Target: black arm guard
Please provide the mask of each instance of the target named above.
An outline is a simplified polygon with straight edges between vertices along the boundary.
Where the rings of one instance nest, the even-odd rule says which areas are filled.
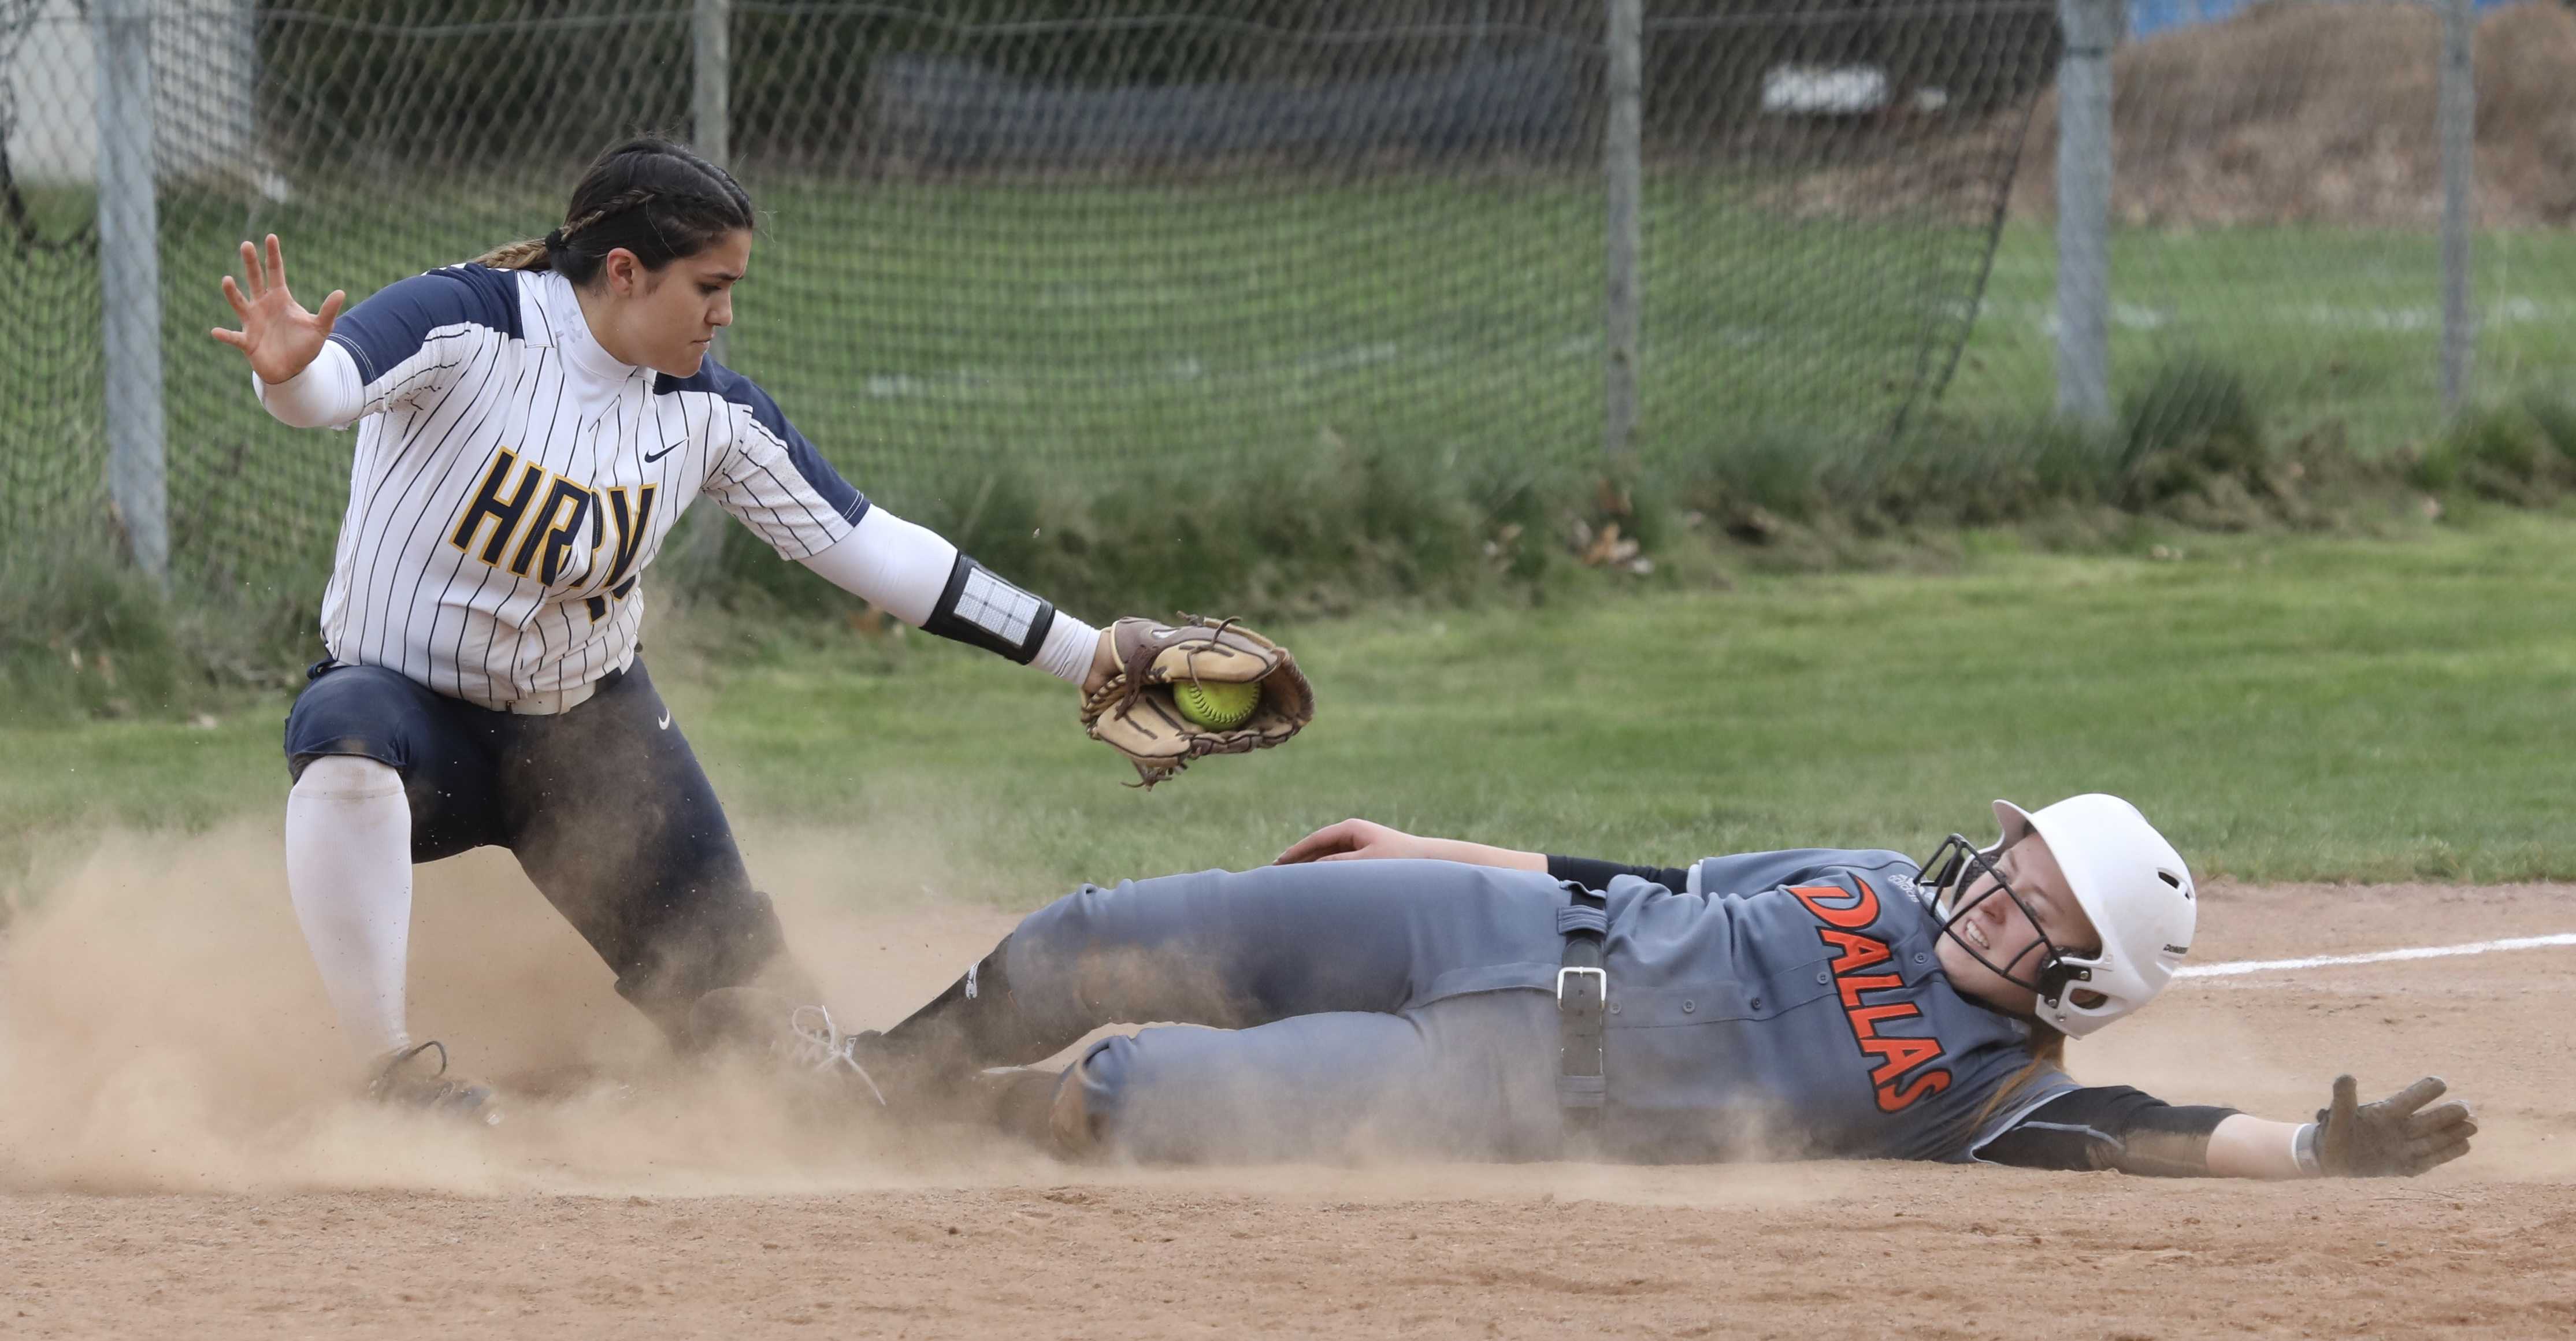
[[[2041,1105],[2009,1130],[1974,1152],[1983,1161],[2027,1167],[2082,1171],[2110,1169],[2137,1175],[2181,1177],[2208,1176],[2207,1145],[2218,1124],[2239,1110],[2208,1106],[2174,1106],[2124,1085],[2078,1089]]]
[[[929,618],[921,625],[925,632],[992,651],[1025,666],[1035,657],[1051,627],[1055,612],[1050,603],[1001,579],[961,552],[957,557],[949,579]]]

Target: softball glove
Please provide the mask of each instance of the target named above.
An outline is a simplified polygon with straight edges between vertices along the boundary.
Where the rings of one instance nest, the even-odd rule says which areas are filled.
[[[1080,718],[1088,735],[1123,754],[1138,770],[1141,787],[1150,788],[1180,772],[1191,761],[1207,755],[1243,753],[1284,743],[1313,719],[1313,697],[1310,684],[1287,649],[1228,620],[1209,621],[1184,613],[1176,626],[1135,618],[1118,619],[1110,631],[1114,662],[1087,684]],[[1260,697],[1247,718],[1225,728],[1203,725],[1182,714],[1173,689],[1193,682],[1212,686],[1258,685]]]

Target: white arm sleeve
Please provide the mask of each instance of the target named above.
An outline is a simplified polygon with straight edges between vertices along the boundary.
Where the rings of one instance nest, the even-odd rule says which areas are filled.
[[[1053,676],[1079,686],[1088,677],[1100,631],[1058,609],[1033,663]]]
[[[882,507],[872,505],[849,535],[798,562],[827,580],[918,628],[931,618],[957,564],[959,552],[952,543],[928,529],[894,516]],[[1089,672],[1098,630],[1058,610],[1033,663],[1067,683],[1080,684]]]
[[[326,342],[320,354],[301,373],[283,383],[270,385],[253,372],[254,392],[264,407],[280,422],[297,428],[344,427],[362,416],[366,388],[349,349],[337,342]]]
[[[849,534],[799,562],[835,585],[917,627],[929,620],[944,590],[957,557],[957,547],[933,531],[897,517],[882,507],[872,505]]]

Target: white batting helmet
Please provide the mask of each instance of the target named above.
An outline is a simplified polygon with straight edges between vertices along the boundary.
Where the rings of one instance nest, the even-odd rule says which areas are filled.
[[[2100,951],[2089,957],[2061,951],[2050,969],[2040,975],[2038,1018],[2069,1036],[2082,1037],[2141,1007],[2163,990],[2189,949],[2196,923],[2196,887],[2184,860],[2132,804],[2114,795],[2090,793],[2069,797],[2031,813],[2003,799],[1992,803],[2002,831],[1995,854],[2032,833],[2041,835],[2062,870],[2071,893],[2101,937]],[[2090,1005],[2076,1004],[2079,992],[2098,998]]]
[[[2008,801],[1993,802],[2001,833],[1994,845],[1980,847],[1953,833],[1923,866],[1922,886],[1938,917],[1941,932],[1987,969],[2035,994],[2035,1016],[2072,1037],[2090,1033],[2146,1004],[2165,986],[2188,949],[2196,919],[2196,892],[2190,872],[2176,852],[2128,801],[2104,794],[2083,794],[2030,813]],[[2044,934],[2007,964],[1994,962],[1976,940],[1961,935],[1957,926],[1976,905],[2000,894],[2038,924],[2028,901],[1995,864],[2004,851],[2035,832],[2044,838],[2080,907],[2102,938],[2100,950],[2087,956],[2056,944]],[[2022,970],[2023,959],[2035,955],[2036,969]]]

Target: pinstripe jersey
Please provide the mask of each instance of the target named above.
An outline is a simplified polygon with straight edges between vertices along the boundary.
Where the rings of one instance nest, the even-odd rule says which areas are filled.
[[[322,637],[335,660],[392,669],[435,691],[493,708],[529,694],[580,687],[632,662],[644,613],[639,579],[690,502],[705,493],[790,560],[808,557],[848,535],[869,503],[829,467],[753,381],[709,361],[681,380],[617,362],[592,337],[569,283],[558,275],[459,265],[394,283],[342,316],[329,339],[353,357],[364,392],[349,498],[321,614]]]

